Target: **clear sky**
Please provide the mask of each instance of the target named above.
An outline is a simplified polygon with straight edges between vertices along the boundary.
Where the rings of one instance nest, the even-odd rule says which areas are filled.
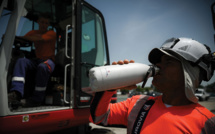
[[[212,24],[211,5],[215,0],[85,0],[89,3],[101,11],[104,16],[105,20],[108,39],[110,58],[110,62],[126,59],[132,59],[139,63],[150,64],[148,60],[148,54],[150,50],[156,47],[160,47],[163,42],[167,39],[173,37],[187,37],[192,38],[210,46],[211,50],[215,52],[214,37],[215,32]],[[214,76],[210,83],[215,81]],[[152,82],[147,82],[148,87]],[[204,86],[208,83],[203,83]]]

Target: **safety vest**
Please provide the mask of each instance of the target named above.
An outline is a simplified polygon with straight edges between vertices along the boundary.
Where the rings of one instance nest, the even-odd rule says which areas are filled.
[[[125,101],[113,104],[109,103],[112,96],[115,92],[111,91],[107,91],[103,92],[97,92],[91,105],[91,114],[90,121],[96,124],[100,124],[105,126],[109,126],[122,125],[127,127],[127,134],[138,133],[134,130],[140,128],[139,132],[140,134],[147,133],[153,134],[162,133],[175,133],[173,134],[182,133],[193,133],[191,134],[198,133],[215,133],[215,115],[208,110],[204,107],[199,104],[193,104],[181,106],[177,106],[167,107],[165,105],[162,101],[162,96],[155,97],[151,97],[143,95],[134,96],[131,98],[129,98]],[[147,114],[142,124],[138,122],[143,118],[144,112],[141,114],[141,109],[146,109],[144,110],[150,109]],[[155,102],[149,106],[143,105],[150,100]]]

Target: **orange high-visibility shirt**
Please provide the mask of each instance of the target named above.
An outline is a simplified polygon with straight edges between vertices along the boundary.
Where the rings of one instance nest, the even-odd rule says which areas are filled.
[[[125,101],[113,104],[109,103],[112,95],[116,92],[105,91],[105,92],[97,92],[91,105],[91,114],[90,121],[97,124],[102,124],[106,126],[109,125],[123,125],[127,127],[127,133],[130,134],[133,128],[133,125],[140,110],[144,103],[148,100],[154,100],[155,102],[148,113],[140,131],[141,134],[169,134],[188,133],[195,134],[206,133],[210,134],[215,133],[215,115],[208,110],[204,107],[199,104],[193,104],[181,106],[176,106],[166,107],[162,100],[162,96],[154,97],[149,97],[142,95],[134,96],[131,98],[129,98]]]
[[[44,41],[40,42],[41,41],[35,42],[34,43],[35,49],[35,53],[37,58],[46,60],[47,59],[54,59],[55,53],[55,49],[56,37],[56,33],[52,30],[48,31],[46,33],[42,34],[42,37]],[[33,30],[29,32],[24,36],[29,36],[37,34],[39,34],[39,31],[37,30]]]

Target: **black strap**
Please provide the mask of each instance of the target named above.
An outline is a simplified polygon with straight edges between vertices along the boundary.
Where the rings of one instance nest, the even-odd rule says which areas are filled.
[[[150,66],[150,67],[147,72],[145,76],[142,84],[142,87],[143,89],[149,77],[149,75],[152,71],[152,76],[156,75],[155,74],[155,70],[153,66]]]
[[[136,119],[133,126],[132,133],[133,134],[139,134],[145,120],[148,113],[150,109],[154,103],[156,101],[152,100],[148,100],[143,106],[140,110]]]

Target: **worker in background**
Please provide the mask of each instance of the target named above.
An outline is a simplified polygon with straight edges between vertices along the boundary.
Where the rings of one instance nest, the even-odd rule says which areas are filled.
[[[39,25],[39,29],[30,31],[24,36],[20,37],[22,38],[30,41],[34,43],[35,49],[36,59],[32,59],[22,58],[18,59],[15,66],[12,79],[12,86],[10,90],[10,92],[8,96],[9,103],[12,107],[16,104],[20,102],[24,95],[24,88],[26,72],[29,71],[36,73],[35,83],[36,83],[34,91],[33,96],[26,100],[26,103],[23,105],[27,107],[30,106],[39,106],[43,102],[45,95],[46,88],[50,75],[53,71],[55,66],[54,59],[55,55],[55,51],[56,33],[52,30],[48,30],[48,26],[50,25],[50,20],[49,16],[45,14],[41,14],[37,22]],[[30,90],[32,89],[28,89],[26,90]]]

